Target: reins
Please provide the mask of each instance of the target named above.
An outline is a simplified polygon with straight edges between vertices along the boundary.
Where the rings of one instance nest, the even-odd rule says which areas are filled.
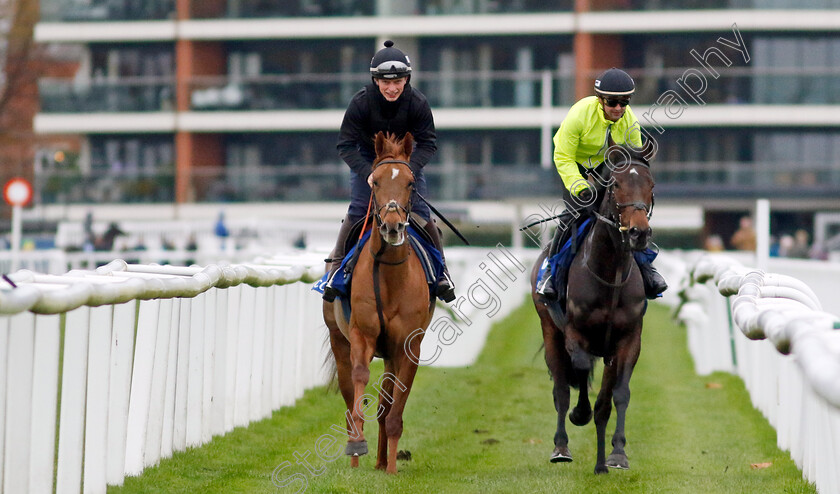
[[[380,334],[385,334],[385,325],[382,300],[381,295],[381,286],[379,272],[381,264],[392,266],[396,266],[402,264],[410,257],[411,251],[410,245],[408,246],[406,256],[402,259],[398,261],[387,261],[380,259],[387,248],[388,244],[382,240],[377,253],[373,251],[372,240],[369,249],[373,259],[373,268],[372,273],[375,302],[380,328]],[[380,213],[383,207],[388,207],[391,203],[378,207],[377,203],[372,189],[363,232],[366,227],[369,216],[370,218],[371,206],[375,206],[374,213],[375,223],[381,226],[382,222]],[[381,165],[386,164],[403,164],[410,168],[409,163],[402,160],[391,159],[381,161],[374,165],[374,170]],[[408,224],[410,215],[411,203],[406,207],[396,205],[406,213],[406,224]],[[409,235],[406,230],[405,235]]]
[[[637,201],[621,203],[615,201],[614,210],[618,220],[606,216],[597,211],[592,211],[597,220],[613,227],[619,236],[617,250],[624,254],[628,252],[626,248],[628,242],[626,237],[630,227],[621,225],[621,212],[623,208],[630,207],[645,211],[648,221],[651,217],[654,203],[653,196],[651,191],[652,202],[650,206],[643,202]],[[632,264],[628,263],[626,255],[622,255],[623,263],[619,263],[615,270],[615,279],[612,283],[602,278],[591,269],[588,260],[592,257],[587,255],[587,260],[584,265],[591,275],[600,283],[611,289],[613,294],[610,306],[610,313],[615,313],[618,305],[620,294],[620,289],[629,281],[632,270]],[[605,358],[605,364],[609,363],[606,359],[610,361],[614,356],[610,350],[614,318],[609,317],[607,321],[604,342],[604,352],[610,356]],[[613,190],[614,183],[607,187],[607,195],[603,200],[612,202],[615,196]],[[586,247],[591,250],[592,240],[591,235]],[[622,264],[627,264],[626,272],[622,275]],[[638,163],[642,166],[648,166],[643,163]]]

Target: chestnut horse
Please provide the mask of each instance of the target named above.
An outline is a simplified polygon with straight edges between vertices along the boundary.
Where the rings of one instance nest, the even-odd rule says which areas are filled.
[[[569,269],[565,312],[557,302],[548,302],[536,293],[536,274],[547,252],[539,256],[532,273],[532,296],[542,327],[546,362],[553,380],[553,393],[557,419],[554,450],[549,458],[552,463],[572,461],[565,425],[565,418],[570,405],[570,385],[580,390],[577,404],[568,419],[578,427],[587,424],[593,416],[588,394],[589,380],[596,357],[604,358],[602,385],[595,402],[595,421],[597,436],[597,460],[594,473],[608,473],[608,467],[627,469],[629,465],[625,450],[625,415],[630,397],[630,378],[640,353],[642,325],[646,302],[641,274],[632,254],[647,248],[652,232],[649,221],[653,200],[654,181],[645,154],[611,146],[606,165],[611,170],[604,189],[599,192],[600,202],[593,223]],[[605,459],[605,440],[606,428],[612,409],[611,399],[615,402],[617,419],[612,441],[613,451]]]
[[[358,467],[358,456],[366,454],[368,450],[363,430],[364,421],[376,412],[379,425],[379,436],[376,467],[396,474],[397,445],[403,431],[403,413],[417,369],[422,335],[432,319],[434,307],[422,265],[407,236],[414,177],[408,164],[414,141],[409,132],[401,140],[381,132],[375,136],[376,158],[373,163],[372,180],[372,218],[374,230],[361,250],[353,271],[350,300],[351,311],[349,321],[345,319],[341,298],[324,303],[323,310],[336,367],[339,388],[347,407],[348,443],[344,454],[351,456],[351,467]],[[383,357],[385,373],[377,385],[379,396],[378,407],[367,401],[374,396],[365,392],[370,377],[369,365],[374,356]]]

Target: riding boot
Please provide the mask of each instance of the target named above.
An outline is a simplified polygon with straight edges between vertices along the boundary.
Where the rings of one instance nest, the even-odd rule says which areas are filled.
[[[440,253],[444,264],[442,277],[441,275],[437,281],[436,290],[436,296],[445,302],[452,302],[455,298],[454,283],[450,277],[443,252],[441,243],[440,232],[436,225],[432,220],[427,220],[424,226],[424,230],[428,233],[434,244]]]
[[[345,245],[347,238],[354,223],[348,215],[343,221],[338,234],[338,238],[335,246],[330,256],[330,263],[331,261],[330,272],[324,289],[323,300],[331,303],[339,293],[333,286],[334,279],[345,255],[346,251]]]
[[[646,297],[649,299],[655,299],[661,295],[668,287],[667,282],[646,257],[643,252],[634,256],[639,267],[642,276]]]

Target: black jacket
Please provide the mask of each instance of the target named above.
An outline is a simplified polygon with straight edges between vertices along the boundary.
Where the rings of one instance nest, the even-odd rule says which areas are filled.
[[[337,146],[339,155],[355,173],[365,178],[371,173],[371,164],[375,158],[374,137],[379,131],[390,132],[402,137],[409,131],[414,138],[416,144],[410,159],[410,166],[415,173],[423,168],[430,160],[436,151],[436,134],[432,112],[424,94],[407,84],[397,101],[389,102],[382,96],[377,86],[372,82],[354,95],[344,115]]]

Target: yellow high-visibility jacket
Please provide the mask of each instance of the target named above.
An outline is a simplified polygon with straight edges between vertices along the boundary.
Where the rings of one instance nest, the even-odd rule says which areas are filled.
[[[584,178],[581,174],[577,164],[589,169],[593,169],[602,163],[608,146],[606,132],[609,127],[614,143],[622,145],[628,143],[637,149],[641,148],[642,138],[638,120],[628,104],[621,119],[613,123],[605,118],[603,108],[597,96],[590,96],[580,100],[572,106],[553,139],[554,147],[553,159],[557,170],[566,188],[574,197],[587,186]]]

